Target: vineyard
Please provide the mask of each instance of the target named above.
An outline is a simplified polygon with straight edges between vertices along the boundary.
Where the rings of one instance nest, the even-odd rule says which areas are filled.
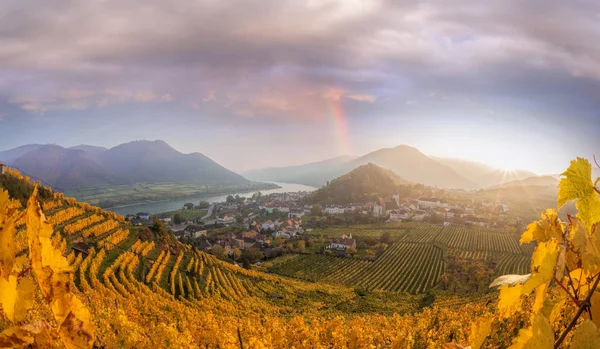
[[[135,348],[146,347],[197,348],[441,348],[444,343],[478,343],[475,347],[501,348],[510,346],[515,336],[530,338],[540,316],[529,317],[529,309],[537,310],[539,293],[514,297],[512,292],[524,289],[522,284],[501,286],[499,303],[497,291],[481,295],[428,297],[419,295],[435,286],[444,272],[447,253],[496,265],[497,271],[532,272],[534,282],[546,282],[537,275],[549,273],[538,264],[533,267],[526,248],[514,248],[514,236],[494,231],[489,232],[451,227],[415,226],[407,229],[374,261],[318,255],[287,256],[272,267],[288,277],[244,269],[182,244],[166,244],[157,236],[139,239],[120,217],[57,195],[40,202],[50,216],[46,221],[36,197],[37,190],[30,185],[31,198],[26,204],[10,199],[8,192],[0,191],[0,240],[7,246],[0,255],[0,288],[2,292],[0,322],[0,347]],[[552,304],[547,311],[553,318],[542,335],[549,337],[564,330],[575,312],[573,307],[557,310]],[[553,232],[552,220],[541,220],[530,228],[540,239]],[[533,252],[542,256],[548,254],[546,246],[557,246],[554,239]],[[84,251],[71,248],[75,242],[85,242],[90,248]],[[548,288],[557,295],[561,297],[560,288]],[[572,336],[561,337],[560,341],[570,342]],[[485,345],[478,337],[481,330]],[[521,239],[530,239],[526,232]]]
[[[387,229],[397,237],[396,242],[374,261],[318,255],[299,255],[282,257],[269,269],[274,273],[303,280],[315,282],[324,282],[362,288],[372,291],[379,290],[394,292],[405,292],[416,294],[428,291],[437,284],[445,268],[444,253],[455,253],[463,258],[489,261],[494,267],[496,274],[526,273],[529,269],[532,247],[519,246],[518,236],[502,232],[485,230],[477,228],[455,227],[447,227],[416,223],[396,224],[393,229]],[[362,235],[361,229],[353,228],[352,232],[355,236],[372,236],[377,234],[371,228],[365,227],[366,233]]]

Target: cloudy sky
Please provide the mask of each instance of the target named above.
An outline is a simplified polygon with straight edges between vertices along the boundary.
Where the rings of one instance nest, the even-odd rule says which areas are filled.
[[[111,146],[137,139],[163,139],[182,152],[200,151],[233,170],[304,163],[344,154],[359,155],[379,148],[407,144],[415,146],[427,154],[467,158],[502,167],[529,169],[539,173],[555,173],[564,169],[572,157],[600,154],[600,6],[597,1],[485,1],[319,0],[173,1],[151,0],[5,0],[0,3],[0,150],[28,143],[54,143],[66,146],[85,144]]]

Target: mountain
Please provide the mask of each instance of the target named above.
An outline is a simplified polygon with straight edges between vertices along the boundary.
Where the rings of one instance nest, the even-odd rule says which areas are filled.
[[[491,186],[536,176],[536,174],[532,172],[523,170],[506,171],[494,168],[490,166],[474,161],[453,158],[435,157],[431,156],[431,158],[438,162],[451,168],[460,175],[482,187],[489,187]]]
[[[557,188],[559,181],[560,180],[553,176],[533,176],[525,179],[512,181],[504,183],[503,184],[491,187],[490,189],[499,188],[522,187],[540,186]]]
[[[110,149],[86,145],[66,148],[56,145],[28,145],[6,151],[0,153],[0,160],[19,169],[36,180],[40,180],[61,190],[67,190],[111,184],[129,184],[141,182],[172,182],[185,181],[228,185],[247,184],[249,180],[223,167],[201,153],[183,154],[172,148],[163,141],[137,141],[123,144]]]
[[[28,152],[39,148],[45,146],[41,144],[27,144],[29,145],[24,145],[10,150],[0,151],[0,161],[10,165],[18,158]]]
[[[375,151],[354,160],[349,163],[353,168],[365,164],[372,163],[384,168],[392,170],[399,176],[407,181],[445,188],[475,189],[479,187],[477,184],[462,176],[448,166],[442,164],[430,158],[415,148],[405,145],[401,145],[394,148],[386,148]]]
[[[45,145],[30,151],[17,158],[11,165],[19,169],[19,170],[37,180],[42,180],[62,190],[110,183],[114,181],[103,166],[97,163],[92,156],[83,150],[73,149],[68,149],[55,145]]]
[[[248,183],[247,179],[223,167],[201,153],[183,154],[172,148],[164,141],[157,140],[155,141],[136,141],[119,145],[106,151],[99,155],[99,162],[111,173],[122,180],[130,182],[195,181],[218,184],[243,184]]]
[[[101,154],[107,150],[107,148],[95,146],[87,145],[82,145],[84,144],[68,148],[71,149],[78,150],[82,150],[86,152],[95,158],[98,158],[100,154]]]
[[[333,180],[327,185],[317,190],[311,195],[311,199],[315,202],[326,204],[337,204],[344,205],[356,202],[362,202],[374,200],[381,196],[389,196],[393,195],[400,185],[409,183],[402,179],[389,170],[384,169],[371,163],[359,167],[340,177]]]
[[[267,168],[247,171],[243,173],[244,177],[254,180],[271,181],[289,183],[296,183],[319,187],[325,184],[331,179],[337,177],[351,169],[348,162],[356,158],[351,156],[341,156],[321,161],[296,166]]]

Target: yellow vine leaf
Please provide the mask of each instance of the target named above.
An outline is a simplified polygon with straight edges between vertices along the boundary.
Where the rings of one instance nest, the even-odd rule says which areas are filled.
[[[527,230],[523,233],[520,239],[520,244],[529,243],[533,241],[542,242],[548,241],[552,238],[562,241],[563,239],[564,224],[561,222],[555,209],[547,209],[541,216],[541,220],[533,222],[527,226]]]
[[[493,321],[493,317],[484,317],[479,319],[471,325],[471,330],[469,339],[472,349],[478,349],[481,347],[485,340],[489,335],[491,331],[491,326]]]
[[[588,291],[591,285],[590,285],[588,281],[588,276],[589,278],[590,274],[582,269],[583,268],[579,268],[574,270],[570,273],[570,277],[573,282],[573,286],[579,290],[579,293],[585,295]]]
[[[527,295],[540,285],[551,280],[555,274],[555,267],[557,263],[557,259],[560,251],[557,240],[552,239],[546,242],[539,243],[532,256],[532,261],[531,265],[532,277],[526,281],[523,287],[523,294]]]
[[[17,218],[17,211],[12,209],[11,210],[9,196],[7,191],[0,189],[0,270],[0,276],[6,280],[7,280],[13,268],[13,263],[16,253],[16,247],[14,237],[16,234],[15,222]]]
[[[27,231],[32,267],[44,298],[50,305],[56,320],[59,325],[59,333],[63,342],[67,348],[79,348],[92,347],[94,340],[94,328],[89,311],[71,292],[71,286],[72,270],[66,258],[58,250],[53,247],[51,238],[53,230],[50,224],[46,222],[45,218],[37,199],[37,186],[28,202],[27,209]]]
[[[590,300],[591,306],[590,310],[591,310],[592,319],[593,323],[597,326],[600,326],[600,293],[596,291],[592,296]],[[586,313],[584,313],[584,317],[589,318],[589,315]]]
[[[536,288],[534,291],[535,296],[535,300],[532,308],[533,312],[537,313],[537,312],[541,311],[544,305],[545,298],[549,283],[547,282],[546,282]]]
[[[55,347],[55,337],[52,332],[53,332],[48,324],[42,321],[37,321],[33,323],[21,326],[15,326],[5,329],[0,335],[0,348],[24,347],[35,343],[37,348],[51,348]]]
[[[21,278],[18,283],[17,290],[18,297],[16,302],[15,307],[14,315],[15,321],[19,322],[23,320],[27,315],[27,311],[33,306],[34,302],[34,288],[35,288],[33,280],[29,278]]]
[[[599,347],[600,341],[600,332],[595,324],[591,320],[586,320],[578,326],[577,330],[574,332],[570,347],[572,349],[595,349]]]
[[[563,178],[560,180],[558,196],[558,208],[562,207],[567,201],[577,200],[576,205],[578,210],[577,217],[583,221],[588,232],[593,225],[600,222],[600,199],[594,188],[594,184],[592,181],[592,167],[588,160],[582,158],[578,158],[572,161],[568,169],[562,174]]]
[[[3,278],[0,278],[0,303],[2,306],[2,310],[11,321],[14,321],[14,313],[15,305],[17,301],[17,277],[14,275],[9,275],[7,280]]]
[[[499,314],[501,318],[505,318],[509,317],[518,311],[521,307],[521,297],[523,286],[522,284],[518,284],[514,286],[503,285],[499,288],[500,292],[498,306]]]
[[[590,234],[582,221],[577,218],[573,218],[569,228],[569,239],[573,247],[573,251],[579,254],[579,258],[581,262],[581,265],[586,272],[593,273],[600,265],[600,239],[594,234]]]
[[[541,310],[541,314],[548,319],[551,324],[555,323],[559,316],[567,299],[566,296],[561,298],[549,299],[545,299],[543,306]]]
[[[513,340],[513,344],[508,349],[553,349],[554,345],[554,332],[548,320],[542,315],[538,313],[533,315],[532,319],[532,323],[530,327],[520,330],[518,336]]]
[[[0,348],[7,348],[24,347],[28,345],[33,344],[34,340],[32,333],[20,327],[14,326],[8,328],[1,333],[0,334]]]

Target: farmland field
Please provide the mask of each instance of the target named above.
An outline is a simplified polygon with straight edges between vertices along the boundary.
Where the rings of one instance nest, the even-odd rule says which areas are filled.
[[[315,232],[329,238],[351,233],[356,237],[378,237],[388,231],[395,242],[374,261],[348,257],[337,257],[318,254],[285,256],[274,261],[270,271],[282,275],[309,281],[339,284],[373,291],[377,290],[417,294],[425,292],[435,287],[445,270],[445,254],[452,253],[465,259],[486,260],[498,275],[515,273],[524,274],[529,272],[529,260],[534,246],[519,246],[518,235],[476,227],[447,227],[421,223],[402,224],[320,229]]]

